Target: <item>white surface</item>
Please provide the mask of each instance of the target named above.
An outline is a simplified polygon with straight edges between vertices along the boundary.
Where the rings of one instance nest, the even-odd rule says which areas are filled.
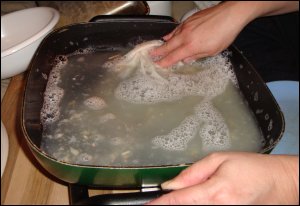
[[[180,21],[181,22],[185,21],[187,18],[191,16],[195,13],[201,10],[197,8],[193,8],[193,9],[184,14],[181,18]]]
[[[271,91],[273,95],[277,101],[284,115],[285,121],[285,130],[284,134],[282,138],[278,144],[273,150],[270,154],[299,154],[299,82],[293,81],[276,81],[267,83],[267,85]]]
[[[26,70],[37,48],[42,40],[54,27],[57,23],[59,19],[59,13],[54,9],[46,7],[35,7],[14,12],[1,16],[1,79],[8,78],[23,72]]]
[[[216,5],[220,3],[222,1],[194,1],[195,5],[195,8],[192,9],[186,13],[181,17],[180,22],[183,22],[184,21],[189,17],[195,13],[201,10],[203,10],[211,7]]]
[[[222,1],[194,1],[194,2],[200,10],[206,9],[210,7],[214,6],[220,3]]]
[[[6,165],[8,154],[9,146],[7,133],[5,128],[2,122],[2,119],[1,121],[1,178],[2,176]]]
[[[148,6],[149,4],[150,10],[150,15],[159,15],[170,16],[173,14],[171,13],[172,7],[172,2],[170,1],[147,1]]]

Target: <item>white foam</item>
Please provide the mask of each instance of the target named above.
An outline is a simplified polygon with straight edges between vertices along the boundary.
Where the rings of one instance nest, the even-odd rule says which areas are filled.
[[[137,47],[122,57],[113,58],[103,65],[109,69],[108,71],[117,73],[119,78],[123,80],[114,91],[115,97],[128,102],[138,104],[154,104],[164,102],[169,102],[181,99],[187,96],[203,96],[205,100],[196,106],[194,114],[187,117],[175,128],[168,133],[164,135],[154,137],[152,143],[156,146],[166,150],[181,151],[186,149],[190,141],[198,135],[202,142],[202,146],[203,150],[226,149],[231,145],[228,129],[222,116],[213,106],[210,101],[214,97],[223,93],[229,81],[231,81],[237,86],[237,81],[227,57],[220,55],[199,61],[187,64],[181,62],[171,68],[165,69],[161,68],[154,63],[148,53],[152,48],[161,45],[162,41],[150,41],[137,46]],[[51,72],[49,76],[44,103],[41,116],[43,123],[52,123],[58,120],[60,113],[60,109],[59,104],[64,94],[64,90],[58,86],[61,80],[60,74],[61,70],[67,62],[67,57],[63,56],[59,56],[56,60],[56,64]],[[99,110],[103,109],[107,106],[105,101],[100,97],[95,96],[87,99],[82,104],[93,110]],[[115,118],[111,113],[99,118],[99,122],[104,123]],[[71,56],[84,53],[94,52],[93,47],[88,49],[75,51]],[[113,137],[110,142],[114,145],[122,144],[122,139],[119,137]],[[195,67],[196,71],[189,73],[182,73],[186,67]]]
[[[59,108],[59,104],[64,94],[64,90],[58,87],[52,87],[50,91],[50,89],[46,90],[46,91],[44,95],[44,103],[42,108],[41,117],[42,123],[49,124],[47,123],[52,123],[58,120],[60,113]]]
[[[193,115],[186,118],[185,119],[180,125],[172,130],[169,134],[155,137],[153,139],[153,144],[167,150],[174,151],[181,151],[186,149],[188,141],[189,142],[195,136],[198,129],[199,124],[195,115]]]
[[[227,126],[223,117],[222,116],[214,106],[208,101],[208,102],[205,101],[196,107],[196,113],[199,119],[202,123],[202,125],[199,130],[199,136],[201,137],[202,141],[202,150],[205,151],[224,150],[229,149],[231,145],[231,141],[229,135],[229,130]]]
[[[155,64],[148,53],[152,48],[162,45],[162,41],[148,41],[137,46],[123,57],[117,58],[110,61],[105,64],[109,71],[118,73],[119,77],[124,80],[117,87],[114,94],[116,98],[135,104],[154,104],[164,102],[169,102],[181,99],[187,96],[199,96],[204,97],[205,101],[197,105],[194,114],[189,116],[182,121],[179,126],[175,128],[168,134],[159,136],[153,138],[153,144],[164,149],[178,151],[186,149],[189,142],[198,134],[202,141],[203,145],[203,149],[210,151],[216,149],[223,150],[228,149],[231,144],[228,129],[222,116],[213,106],[210,102],[211,99],[223,93],[229,81],[233,82],[237,87],[237,80],[227,56],[219,55],[194,62],[188,63],[184,63],[180,62],[170,68],[164,69]],[[186,72],[187,69],[193,67],[195,71],[190,73]]]
[[[186,149],[190,141],[197,135],[197,130],[202,142],[202,151],[224,150],[228,149],[231,145],[231,141],[229,135],[229,131],[222,116],[213,106],[209,101],[204,100],[204,101],[196,106],[195,110],[195,114],[189,116],[177,127],[172,130],[169,134],[155,137],[153,139],[153,144],[166,150],[175,151],[181,151]]]
[[[41,118],[42,124],[50,124],[55,122],[59,119],[60,115],[60,103],[64,95],[64,89],[58,86],[61,81],[61,70],[67,65],[68,61],[68,57],[80,54],[87,54],[92,53],[96,50],[92,47],[89,47],[84,49],[79,49],[72,53],[67,55],[59,55],[55,58],[53,63],[53,67],[49,75],[48,81],[44,95],[44,101],[40,116]],[[99,109],[103,108],[105,103],[99,99],[91,98],[93,99],[87,100],[86,104],[92,109]],[[81,60],[79,57],[78,61],[84,61],[83,56]],[[74,42],[69,42],[72,43]]]
[[[199,96],[210,97],[212,98],[222,93],[226,87],[229,80],[230,80],[236,84],[236,80],[234,74],[229,65],[220,55],[216,57],[211,57],[215,60],[213,62],[211,59],[198,63],[193,64],[199,64],[198,67],[207,68],[204,70],[191,75],[186,75],[175,73],[165,69],[158,75],[163,76],[164,81],[147,73],[138,72],[132,77],[121,82],[115,90],[115,96],[119,99],[125,100],[131,103],[144,104],[153,104],[161,102],[167,102],[177,100],[187,96]]]
[[[61,79],[60,73],[62,68],[66,65],[68,60],[66,56],[58,56],[54,59],[55,64],[49,75],[49,76],[45,92],[44,93],[44,101],[43,106],[41,112],[41,120],[43,125],[46,124],[50,124],[57,121],[59,119],[60,113],[60,109],[59,105],[64,95],[64,90],[60,87],[57,85],[60,83]]]

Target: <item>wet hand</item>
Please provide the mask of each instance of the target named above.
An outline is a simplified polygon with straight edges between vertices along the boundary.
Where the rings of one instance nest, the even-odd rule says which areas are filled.
[[[169,34],[162,38],[166,41],[165,44],[153,50],[150,54],[153,56],[162,56],[163,58],[156,63],[163,67],[168,67],[182,60],[182,61],[186,62],[198,59],[204,57],[216,55],[228,47],[234,40],[238,34],[247,23],[245,14],[235,11],[234,4],[227,2],[211,8],[200,11],[191,16],[187,19]]]

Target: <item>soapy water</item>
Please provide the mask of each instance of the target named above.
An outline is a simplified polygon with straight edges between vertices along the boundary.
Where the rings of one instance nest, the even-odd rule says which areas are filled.
[[[229,80],[230,80],[237,85],[237,80],[227,58],[221,55],[210,58],[200,62],[196,62],[188,64],[184,64],[180,62],[168,69],[160,67],[154,63],[152,59],[148,54],[149,50],[156,46],[162,45],[162,41],[151,41],[139,45],[123,57],[107,62],[103,67],[110,68],[119,75],[122,79],[126,78],[137,69],[136,74],[132,77],[121,82],[115,91],[115,97],[132,103],[143,104],[153,104],[161,102],[178,100],[186,96],[204,96],[208,98],[212,98],[222,93],[224,90]],[[195,72],[190,75],[184,75],[179,73],[192,68],[197,71],[200,68],[206,68],[200,72]]]
[[[190,163],[195,161],[214,151],[240,150],[245,151],[259,151],[262,139],[261,133],[250,111],[238,91],[236,78],[226,55],[220,55],[188,64],[179,63],[168,69],[163,69],[156,65],[148,54],[152,47],[161,45],[160,41],[143,42],[124,56],[124,51],[98,52],[94,49],[81,50],[67,56],[59,56],[49,76],[47,87],[44,96],[44,103],[41,113],[41,117],[44,128],[42,144],[42,150],[61,161],[89,165],[128,166],[143,166]],[[99,59],[106,59],[106,62],[99,63]],[[244,125],[240,129],[232,125]],[[236,112],[242,115],[231,115]],[[229,115],[227,110],[233,110]],[[228,99],[235,99],[231,103]]]
[[[206,104],[200,104],[196,109],[196,115],[189,116],[177,127],[168,134],[154,138],[153,143],[167,150],[185,150],[189,141],[194,138],[201,121],[209,122],[203,126],[199,133],[203,136],[204,148],[228,149],[230,145],[230,140],[228,137],[228,130],[221,115],[218,114],[208,100],[220,94],[224,91],[229,80],[236,84],[236,78],[229,65],[228,60],[220,55],[209,59],[200,63],[194,63],[194,67],[206,68],[206,69],[193,75],[184,75],[168,71],[172,70],[175,71],[186,65],[181,62],[168,69],[164,69],[154,64],[148,53],[151,48],[162,45],[162,41],[151,41],[139,45],[120,59],[114,60],[114,63],[105,66],[108,68],[112,68],[121,73],[120,77],[124,79],[133,73],[138,67],[137,74],[132,77],[121,82],[115,91],[115,97],[122,100],[137,104],[155,104],[163,102],[170,102],[184,98],[186,96],[202,96],[206,97]],[[222,68],[216,68],[216,65],[222,65]],[[165,71],[163,75],[161,71]]]
[[[84,101],[84,105],[85,105],[91,109],[96,110],[100,110],[106,107],[107,106],[105,102],[102,98],[98,97],[91,97],[89,98]]]
[[[229,132],[224,120],[217,110],[213,106],[210,102],[204,101],[195,107],[195,114],[187,117],[180,125],[172,130],[168,135],[158,136],[153,139],[154,144],[168,150],[183,150],[187,149],[188,142],[195,137],[198,130],[199,130],[199,135],[202,139],[202,150],[207,151],[220,150],[224,150],[229,149],[231,144],[229,136]],[[201,128],[199,128],[199,124],[203,124]]]
[[[63,99],[64,93],[64,89],[63,89],[57,85],[61,82],[61,77],[60,72],[67,63],[67,58],[65,57],[57,57],[55,60],[57,63],[53,68],[50,73],[49,76],[46,89],[44,93],[44,102],[41,113],[41,121],[43,125],[50,124],[55,122],[59,119],[60,113],[60,107],[59,107],[62,97]]]
[[[48,80],[46,89],[44,93],[44,101],[43,106],[41,112],[41,121],[43,125],[46,125],[51,124],[55,122],[59,119],[60,115],[60,104],[65,92],[64,89],[58,86],[61,82],[61,73],[63,69],[68,63],[68,57],[75,56],[81,54],[89,54],[94,52],[96,50],[93,48],[87,48],[85,49],[80,49],[71,54],[67,55],[69,56],[61,55],[57,56],[54,60],[53,67],[49,75],[49,79]]]

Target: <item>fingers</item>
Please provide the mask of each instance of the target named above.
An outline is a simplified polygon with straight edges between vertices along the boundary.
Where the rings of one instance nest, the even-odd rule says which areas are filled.
[[[163,37],[164,40],[167,41],[168,41],[172,38],[174,37],[172,36],[179,34],[181,32],[182,28],[182,24],[179,25],[170,33]]]
[[[193,189],[193,187],[180,190],[171,192],[156,199],[152,201],[145,205],[183,205],[181,204],[189,205],[193,205],[196,203],[194,202],[198,202],[202,199],[205,199],[202,197],[206,195],[206,191],[202,188],[199,186],[195,186]]]
[[[154,200],[148,203],[147,205],[193,205],[198,204],[196,205],[205,204],[209,204],[213,203],[213,199],[215,191],[218,191],[222,184],[218,184],[218,183],[220,179],[218,178],[213,178],[204,183],[190,187],[181,189],[179,190],[173,191]]]
[[[228,156],[220,153],[215,153],[208,156],[194,164],[190,167],[186,169],[182,172],[176,177],[172,180],[166,182],[161,185],[161,187],[165,190],[175,190],[183,188],[202,183],[212,176],[218,169],[221,164],[226,160],[227,157]]]
[[[187,57],[188,55],[186,46],[181,46],[179,47],[178,47],[169,53],[160,60],[156,62],[156,63],[162,67],[168,67]]]
[[[194,46],[190,46],[193,44],[189,41],[187,42],[180,33],[180,28],[178,27],[166,36],[163,38],[168,42],[166,42],[161,46],[156,48],[151,51],[150,50],[150,55],[153,56],[162,56],[163,58],[156,62],[159,66],[164,67],[168,67],[178,62],[179,61],[183,60],[187,62],[203,57],[207,56],[207,54],[203,53],[197,53]]]
[[[162,184],[162,189],[168,189],[175,190],[152,201],[147,204],[150,205],[179,205],[183,204],[187,205],[202,204],[210,204],[214,203],[215,193],[221,189],[224,185],[222,182],[223,178],[216,173],[220,167],[229,157],[226,153],[213,153],[193,165],[185,170],[172,180]]]
[[[162,38],[166,41],[162,46],[153,49],[153,50],[150,51],[150,55],[153,56],[163,56],[163,58],[168,55],[173,51],[180,47],[182,47],[182,38],[177,36],[180,31],[180,26],[177,26],[172,32]],[[171,63],[166,62],[169,60],[166,60],[162,62],[155,62],[158,63],[160,66],[167,67],[177,62],[172,61]],[[172,55],[168,58],[171,58],[172,60]],[[172,38],[175,36],[176,34],[176,38]]]
[[[181,41],[179,40],[177,40],[173,38],[166,42],[161,46],[154,49],[150,52],[150,55],[155,56],[164,56],[166,55],[181,45]]]

